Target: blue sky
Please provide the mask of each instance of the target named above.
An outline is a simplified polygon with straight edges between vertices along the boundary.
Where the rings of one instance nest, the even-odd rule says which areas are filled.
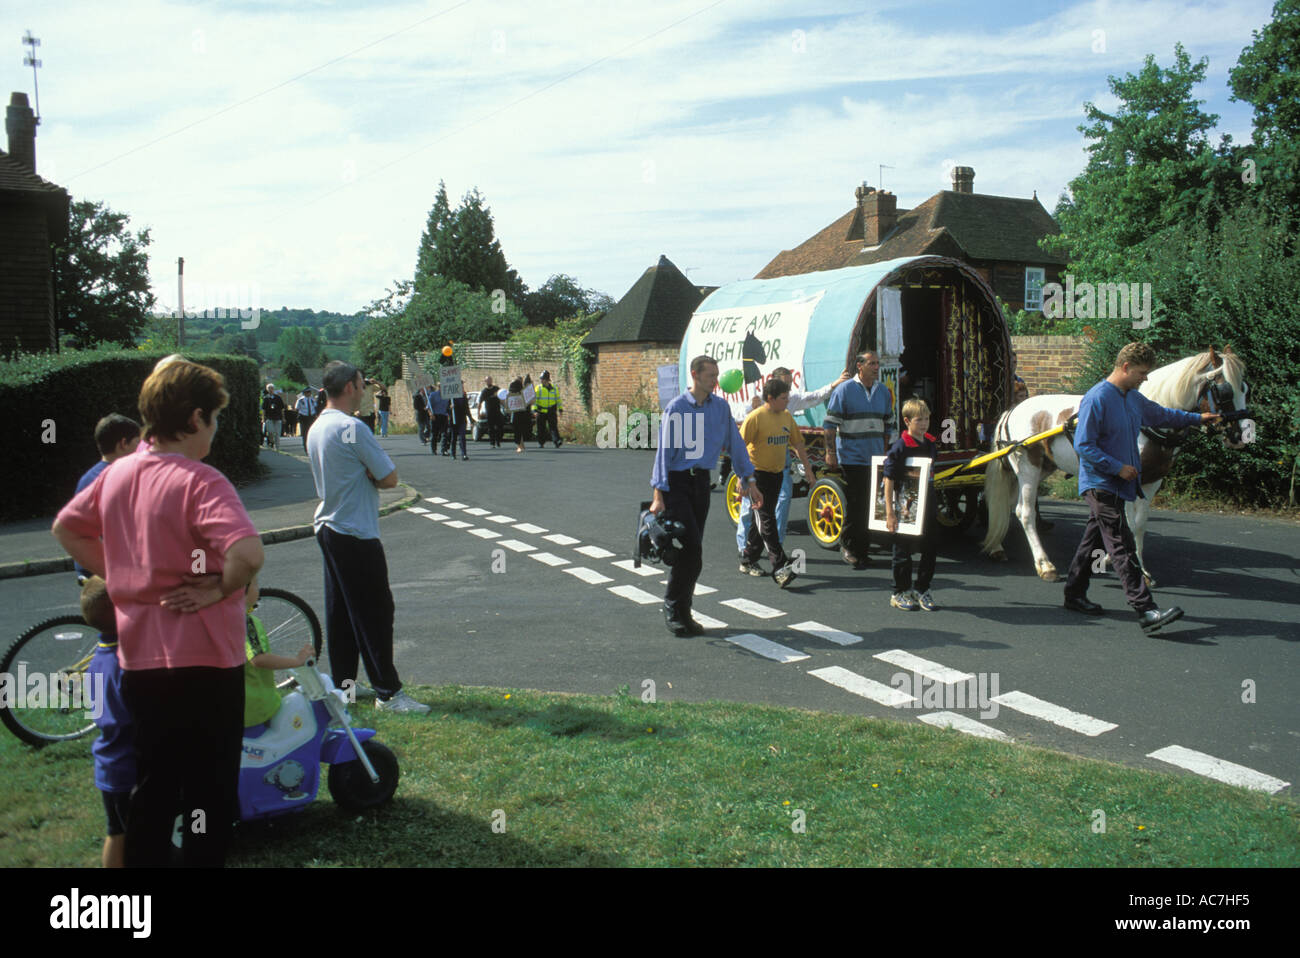
[[[413,272],[416,248],[440,178],[454,201],[475,185],[486,195],[506,256],[532,288],[561,272],[617,298],[663,253],[701,284],[750,278],[771,259],[849,210],[857,183],[882,181],[907,209],[946,187],[951,164],[974,166],[976,192],[1039,198],[1048,209],[1083,164],[1082,103],[1113,106],[1105,78],[1139,70],[1146,54],[1171,64],[1176,41],[1210,64],[1200,95],[1236,142],[1250,141],[1250,109],[1228,101],[1227,73],[1271,12],[1270,2],[837,3],[670,0],[650,5],[615,2],[202,2],[127,0],[115,5],[68,0],[37,5],[0,0],[0,37],[12,37],[3,68],[7,91],[33,91],[19,39],[27,28],[42,40],[37,171],[81,197],[105,201],[151,229],[155,289],[164,305],[175,303],[175,260],[185,256],[188,306],[208,290],[238,290],[248,306],[356,310]]]

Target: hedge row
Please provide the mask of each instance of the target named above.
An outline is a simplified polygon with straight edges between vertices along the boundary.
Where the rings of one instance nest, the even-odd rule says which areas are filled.
[[[52,515],[72,496],[78,479],[99,457],[92,434],[99,418],[115,411],[140,422],[137,400],[141,386],[162,354],[103,348],[94,350],[20,356],[0,364],[0,405],[10,426],[6,454],[0,461],[0,487],[7,493],[0,501],[0,520]],[[257,478],[262,470],[257,460],[260,441],[260,385],[257,365],[250,358],[228,355],[186,353],[187,358],[211,367],[222,374],[232,401],[221,417],[208,462],[237,484]]]

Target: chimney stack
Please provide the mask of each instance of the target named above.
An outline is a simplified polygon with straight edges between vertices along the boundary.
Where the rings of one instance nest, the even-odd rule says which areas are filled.
[[[975,172],[973,168],[966,166],[955,166],[951,173],[953,185],[953,191],[961,193],[973,193],[973,181],[975,176]]]
[[[894,229],[897,220],[896,199],[895,195],[886,191],[874,189],[865,183],[855,189],[855,194],[862,216],[865,246],[877,246]]]
[[[12,158],[34,174],[36,172],[35,153],[36,118],[28,103],[27,94],[13,91],[6,113],[6,131],[8,135],[8,152]]]

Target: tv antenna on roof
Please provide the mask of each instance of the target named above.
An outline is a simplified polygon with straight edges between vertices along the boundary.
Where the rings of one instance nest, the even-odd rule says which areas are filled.
[[[35,57],[35,48],[39,46],[41,42],[39,38],[33,37],[29,28],[22,38],[22,44],[31,47],[31,52],[24,55],[24,65],[33,67],[33,75],[36,112],[35,123],[40,124],[39,95],[37,80],[37,69],[43,62]]]
[[[893,169],[896,167],[880,164],[878,167],[878,182],[879,184],[878,189],[883,190],[883,169]]]

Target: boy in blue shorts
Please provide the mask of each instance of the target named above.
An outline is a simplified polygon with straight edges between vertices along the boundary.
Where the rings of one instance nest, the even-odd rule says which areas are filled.
[[[125,834],[130,795],[136,783],[136,763],[134,751],[134,726],[121,695],[122,672],[117,657],[117,637],[114,608],[102,577],[91,576],[85,580],[81,594],[81,611],[86,622],[100,632],[98,647],[84,677],[88,694],[95,694],[102,690],[103,702],[91,702],[91,713],[102,734],[93,746],[95,785],[101,791],[107,819],[107,831],[101,858],[103,867],[124,867]]]

